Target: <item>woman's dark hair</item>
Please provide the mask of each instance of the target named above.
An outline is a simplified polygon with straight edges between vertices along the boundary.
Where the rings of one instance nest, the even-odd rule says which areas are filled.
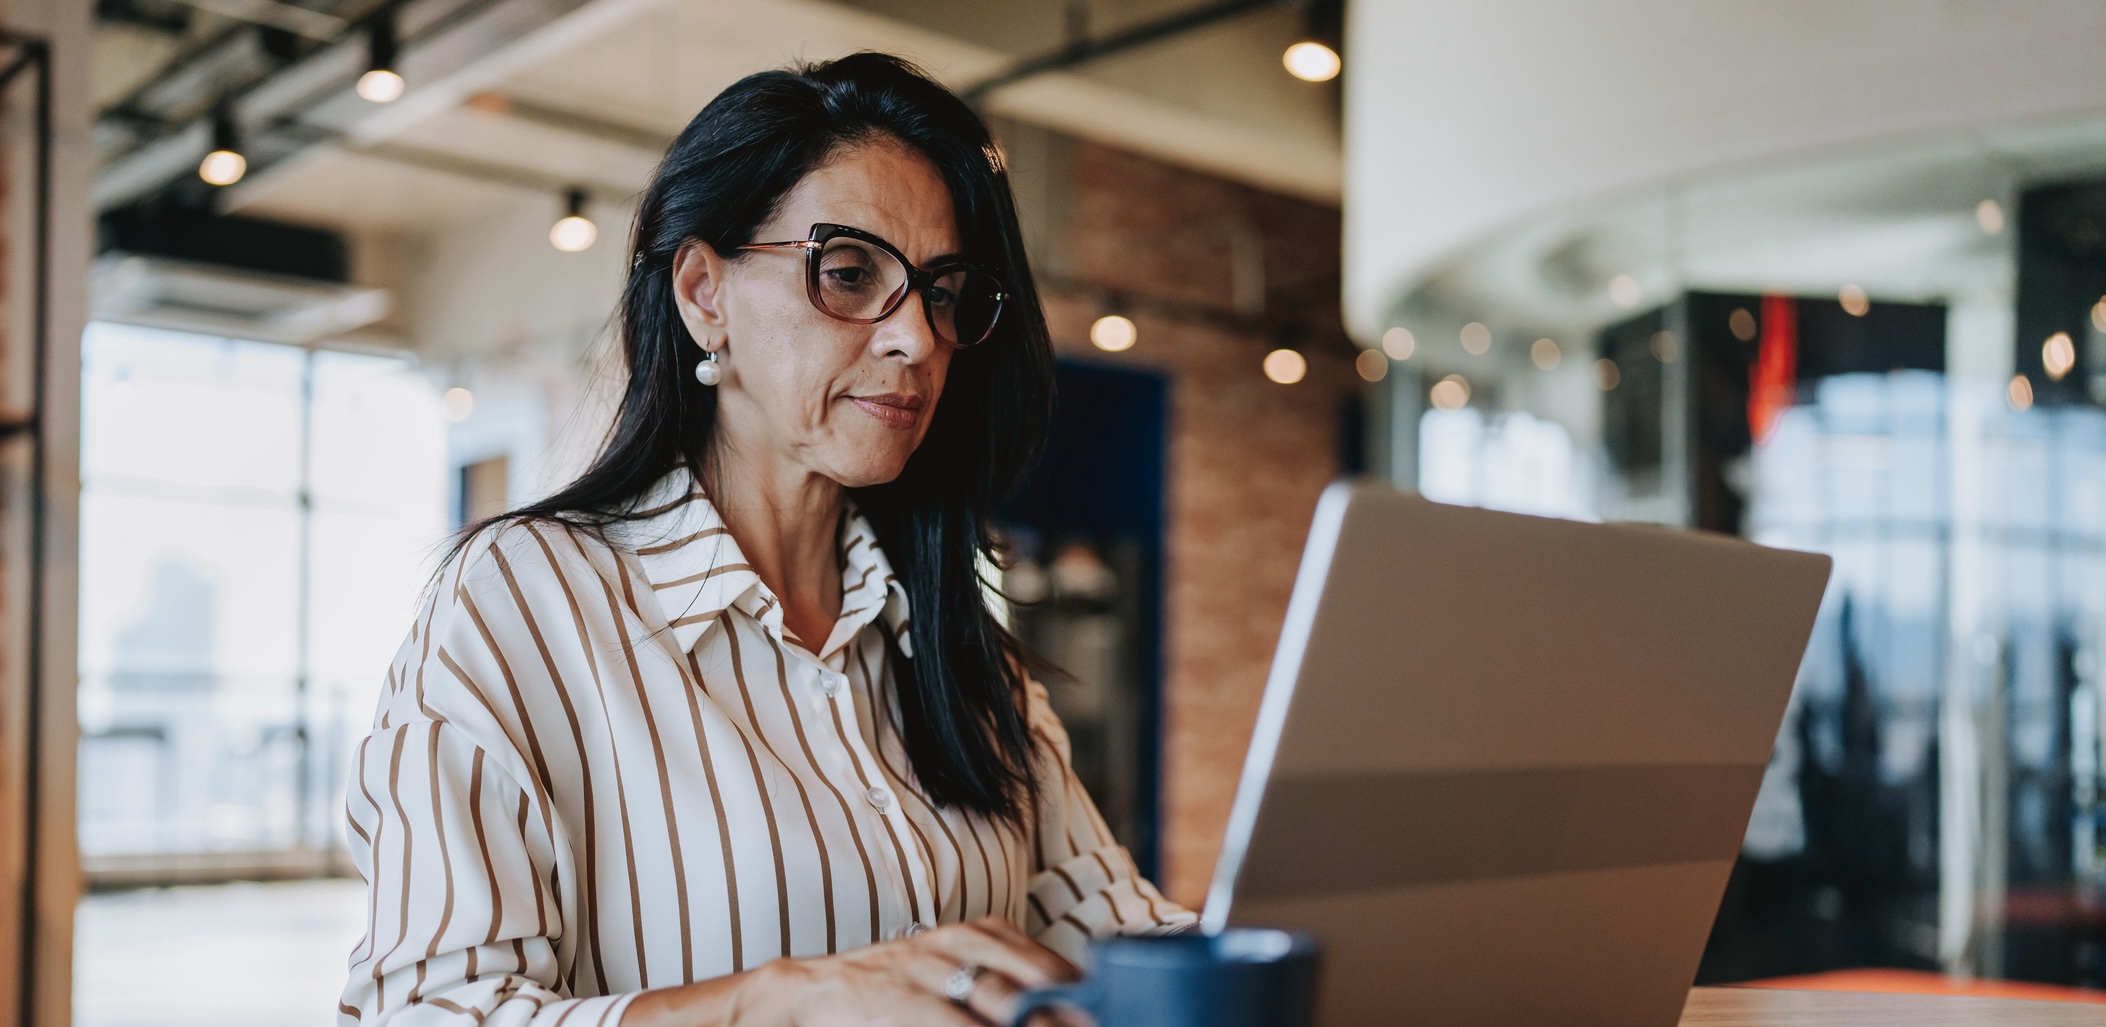
[[[715,97],[676,138],[643,195],[635,224],[630,268],[616,317],[630,376],[608,439],[588,470],[561,491],[494,520],[549,519],[596,531],[626,518],[639,499],[667,474],[685,466],[703,484],[715,440],[716,393],[693,377],[700,354],[676,310],[671,270],[677,251],[695,239],[734,259],[791,188],[843,146],[885,137],[904,143],[932,163],[949,187],[965,259],[1001,270],[1009,297],[991,338],[954,354],[943,396],[924,440],[896,481],[852,492],[909,597],[912,658],[891,647],[904,747],[920,787],[940,805],[1016,821],[1032,803],[1034,742],[1025,714],[1020,645],[992,614],[983,597],[978,558],[993,551],[987,519],[1037,459],[1052,403],[1052,360],[1048,333],[1027,262],[1004,166],[986,126],[969,106],[906,61],[867,51],[832,61],[747,76]]]

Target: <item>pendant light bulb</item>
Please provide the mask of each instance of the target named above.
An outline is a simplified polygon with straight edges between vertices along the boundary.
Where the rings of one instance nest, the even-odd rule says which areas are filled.
[[[406,82],[396,68],[397,42],[392,14],[378,19],[368,32],[369,55],[368,68],[357,81],[356,90],[359,96],[372,103],[390,103],[402,96],[406,88]]]
[[[1282,62],[1287,71],[1296,78],[1313,83],[1325,82],[1336,78],[1342,69],[1342,59],[1336,51],[1324,43],[1312,40],[1305,40],[1292,45],[1283,53]]]
[[[597,226],[584,214],[588,194],[581,188],[571,188],[566,195],[566,215],[556,221],[549,231],[550,244],[562,252],[580,252],[590,248],[597,239]]]
[[[389,103],[399,98],[406,90],[406,83],[398,73],[390,69],[377,68],[366,71],[357,82],[356,91],[360,97],[374,103]]]
[[[232,185],[244,178],[247,168],[247,161],[240,148],[237,130],[230,112],[223,109],[214,114],[212,129],[212,148],[201,161],[198,170],[199,178],[212,185],[224,187]]]

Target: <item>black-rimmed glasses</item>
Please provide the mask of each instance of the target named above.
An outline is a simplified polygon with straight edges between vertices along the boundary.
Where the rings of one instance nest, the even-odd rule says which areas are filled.
[[[992,333],[1008,295],[1001,277],[989,269],[963,262],[947,262],[927,270],[914,266],[897,248],[876,235],[845,225],[815,223],[807,240],[755,243],[739,247],[743,250],[794,248],[806,250],[808,296],[813,305],[832,318],[858,324],[874,324],[896,313],[911,292],[921,294],[925,316],[933,333],[944,341],[964,348],[982,342]]]

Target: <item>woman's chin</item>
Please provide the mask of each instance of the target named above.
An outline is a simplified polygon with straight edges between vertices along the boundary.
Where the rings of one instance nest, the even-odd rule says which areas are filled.
[[[846,488],[861,488],[885,484],[899,478],[912,452],[904,454],[873,455],[863,458],[844,459],[833,463],[827,473],[828,477]]]

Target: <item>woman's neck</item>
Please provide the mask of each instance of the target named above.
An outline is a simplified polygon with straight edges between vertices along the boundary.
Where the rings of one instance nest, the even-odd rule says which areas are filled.
[[[710,499],[755,572],[783,603],[785,627],[815,654],[827,640],[840,613],[842,584],[838,547],[846,491],[837,482],[808,471],[741,459],[731,447],[719,447],[707,484]]]

